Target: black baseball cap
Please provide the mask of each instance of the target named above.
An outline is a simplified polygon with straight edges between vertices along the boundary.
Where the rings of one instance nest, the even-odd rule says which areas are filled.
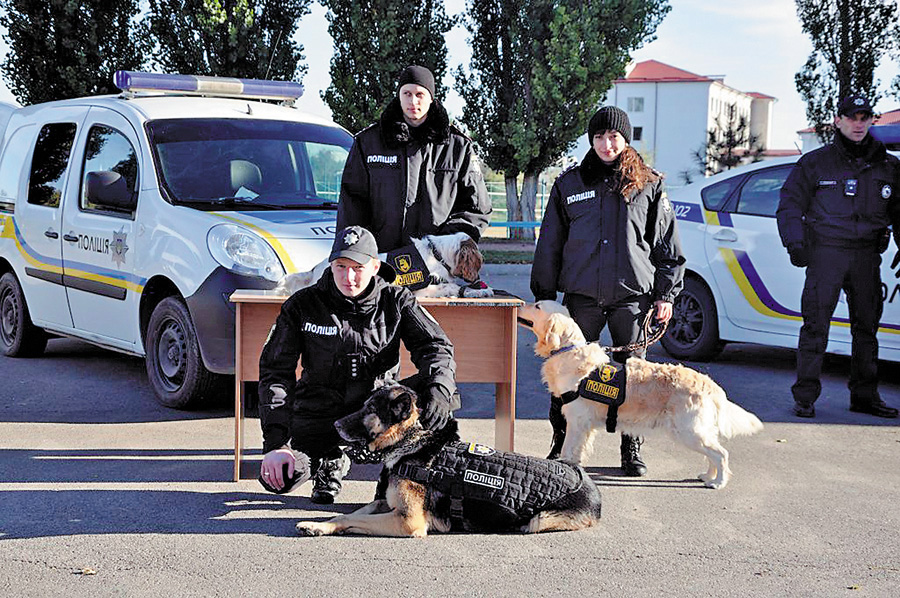
[[[376,241],[372,233],[360,226],[347,226],[336,234],[329,259],[330,262],[342,257],[350,259],[359,263],[364,264],[378,257],[378,250]]]
[[[858,94],[853,94],[846,97],[840,102],[838,110],[838,115],[843,116],[851,116],[859,112],[862,112],[871,115],[874,113],[872,108],[868,100],[865,96]]]

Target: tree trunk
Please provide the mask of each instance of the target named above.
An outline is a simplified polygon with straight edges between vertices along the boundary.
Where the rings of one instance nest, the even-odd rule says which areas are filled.
[[[506,202],[507,212],[506,220],[509,222],[519,222],[522,220],[521,213],[522,215],[520,200],[517,187],[517,176],[513,176],[505,175]],[[514,239],[516,234],[519,229],[510,226],[509,231],[509,238]]]
[[[534,222],[537,190],[539,173],[533,172],[526,172],[524,176],[522,190],[520,198],[521,216],[521,221],[526,222]],[[532,226],[528,226],[516,230],[518,234],[511,238],[519,240],[533,242],[535,239],[535,230]]]

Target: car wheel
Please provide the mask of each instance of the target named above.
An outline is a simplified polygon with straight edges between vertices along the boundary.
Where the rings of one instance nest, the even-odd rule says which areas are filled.
[[[666,333],[660,343],[673,358],[697,361],[708,361],[717,356],[725,345],[719,338],[717,311],[713,296],[705,284],[695,278],[686,278],[683,289],[674,301],[673,314]]]
[[[44,330],[33,325],[22,290],[14,274],[9,272],[0,277],[0,350],[5,355],[11,357],[28,357],[42,354],[47,344],[48,336]]]
[[[201,358],[196,332],[186,305],[177,298],[169,297],[158,303],[151,316],[146,336],[146,365],[148,377],[157,399],[163,406],[179,409],[186,409],[198,406],[209,394],[218,381],[218,377],[206,369]]]

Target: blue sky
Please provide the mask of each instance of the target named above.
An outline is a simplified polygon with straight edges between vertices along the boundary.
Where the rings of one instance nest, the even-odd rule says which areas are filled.
[[[654,59],[700,75],[725,75],[725,85],[744,91],[756,91],[778,98],[774,109],[773,148],[790,148],[796,141],[796,131],[807,126],[804,104],[795,90],[793,77],[806,60],[811,46],[798,21],[793,0],[671,0],[672,10],[657,30],[657,39],[635,52],[633,56],[636,61]],[[309,70],[304,80],[306,94],[299,102],[300,108],[330,117],[330,111],[320,99],[320,94],[329,84],[328,68],[332,50],[324,8],[314,3],[311,13],[301,21],[297,36],[304,46]],[[451,70],[461,63],[468,64],[470,53],[467,42],[468,32],[457,26],[447,37]],[[878,72],[884,88],[898,71],[897,63],[885,62]],[[452,91],[446,102],[451,113],[459,114],[463,103]],[[446,0],[447,13],[454,14],[465,9],[465,0]],[[883,99],[875,108],[881,112],[900,107],[895,99]],[[0,102],[14,99],[0,82]],[[5,44],[0,44],[0,52],[5,53]],[[445,82],[450,88],[453,82],[449,78]]]

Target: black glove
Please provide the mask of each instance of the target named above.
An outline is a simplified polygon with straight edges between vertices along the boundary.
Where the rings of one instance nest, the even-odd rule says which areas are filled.
[[[788,246],[788,250],[791,264],[797,267],[806,267],[809,263],[809,254],[804,244],[800,243],[793,243]]]
[[[450,398],[446,390],[441,385],[433,385],[428,387],[420,397],[419,401],[421,410],[420,421],[426,429],[435,430],[440,430],[446,425],[451,416],[450,403]]]

